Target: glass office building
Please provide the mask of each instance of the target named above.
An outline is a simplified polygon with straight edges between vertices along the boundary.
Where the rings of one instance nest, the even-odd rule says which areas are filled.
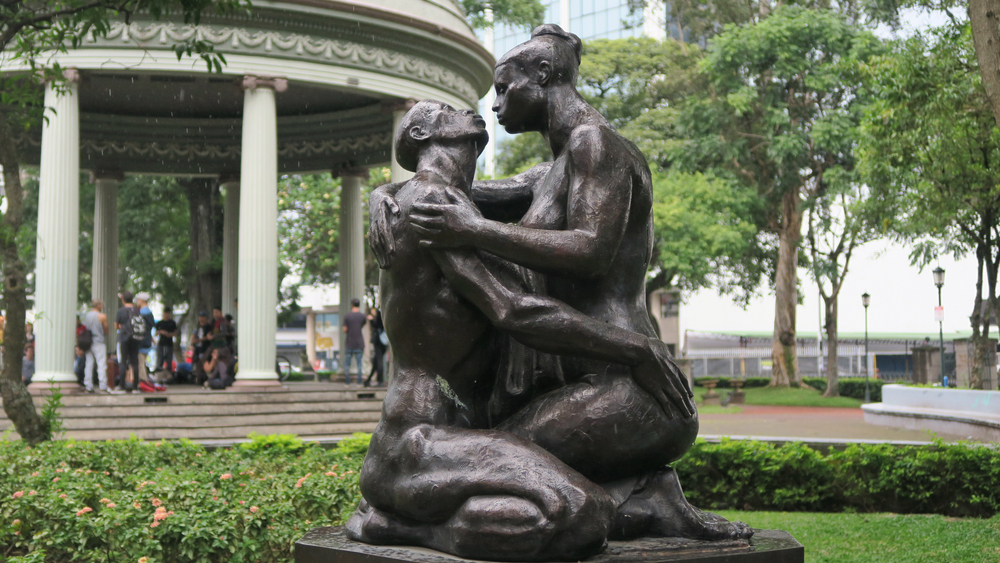
[[[579,36],[582,40],[603,39],[617,39],[643,35],[665,40],[669,26],[668,11],[661,0],[648,0],[644,9],[632,12],[626,0],[543,0],[546,10],[544,21],[558,24],[565,29]],[[492,141],[480,162],[483,171],[491,176],[495,174],[495,156],[498,146],[511,136],[495,123],[495,116],[491,110],[495,94],[492,89],[480,103],[480,113],[486,118]],[[499,58],[514,47],[530,38],[530,30],[506,26],[497,26],[481,33],[482,42]]]

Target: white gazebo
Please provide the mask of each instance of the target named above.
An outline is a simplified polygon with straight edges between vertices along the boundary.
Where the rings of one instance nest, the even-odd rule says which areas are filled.
[[[126,174],[161,174],[218,178],[227,195],[224,216],[223,306],[229,310],[239,298],[240,364],[237,385],[264,385],[277,383],[274,367],[277,295],[277,179],[279,174],[330,171],[342,177],[340,270],[341,304],[364,294],[361,186],[367,167],[391,164],[394,182],[409,177],[392,159],[392,134],[411,100],[434,99],[471,109],[491,85],[493,57],[478,41],[454,0],[283,0],[256,0],[251,15],[204,16],[199,26],[185,25],[169,17],[157,21],[138,15],[131,24],[115,23],[106,38],[93,39],[57,58],[69,77],[68,93],[60,95],[46,86],[45,104],[54,109],[38,136],[18,140],[26,164],[40,165],[40,180],[35,310],[41,314],[36,326],[36,382],[40,385],[76,385],[71,367],[77,302],[80,171],[90,171],[97,188],[94,232],[93,297],[117,304],[118,283],[116,198],[118,184]],[[209,43],[228,60],[223,74],[208,74],[201,60],[178,59],[170,48],[174,41],[194,37]]]

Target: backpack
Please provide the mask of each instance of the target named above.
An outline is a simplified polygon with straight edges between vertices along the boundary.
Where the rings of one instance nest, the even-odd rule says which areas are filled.
[[[93,336],[90,330],[81,324],[82,330],[78,329],[77,334],[77,345],[83,352],[87,352],[91,350],[93,342]]]
[[[89,352],[91,347],[94,345],[94,335],[90,333],[90,329],[82,324],[78,324],[76,327],[76,346],[85,352]]]
[[[131,335],[132,339],[140,341],[144,340],[148,331],[148,327],[146,327],[146,321],[145,319],[138,310],[134,308],[130,310],[130,325],[132,334]]]

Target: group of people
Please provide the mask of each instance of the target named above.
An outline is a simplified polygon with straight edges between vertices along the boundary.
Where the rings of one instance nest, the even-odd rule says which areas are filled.
[[[357,384],[363,384],[367,387],[371,386],[374,377],[376,386],[384,386],[385,376],[385,357],[388,350],[388,340],[386,336],[380,310],[373,307],[367,315],[360,311],[360,300],[356,298],[351,300],[351,311],[344,315],[342,323],[342,329],[346,336],[345,341],[343,372],[346,385],[351,383],[350,367],[353,360],[357,365]],[[370,330],[370,342],[372,346],[371,369],[367,379],[363,381],[363,359],[365,347],[363,329],[367,323]]]
[[[169,373],[172,366],[173,339],[179,333],[170,308],[165,309],[162,321],[156,322],[149,307],[150,294],[143,292],[134,295],[126,290],[120,294],[121,305],[117,310],[113,320],[113,334],[110,320],[104,310],[105,304],[99,299],[92,301],[92,307],[79,322],[77,329],[76,361],[75,370],[79,381],[88,393],[95,393],[94,382],[96,378],[100,393],[112,393],[137,392],[144,381],[151,389],[159,386],[152,381],[147,366],[148,357],[152,353],[154,344],[153,333],[154,327],[158,338],[157,348],[160,355],[157,359],[157,372],[162,361]],[[164,350],[169,354],[162,356]],[[109,349],[113,341],[114,347]]]
[[[179,345],[180,330],[171,307],[164,307],[161,320],[157,321],[149,307],[150,295],[144,291],[134,295],[126,290],[119,295],[121,303],[112,321],[104,311],[104,302],[94,299],[91,310],[78,322],[75,371],[79,381],[88,393],[95,393],[94,383],[96,379],[99,392],[112,394],[163,389],[162,384],[175,379],[175,374],[186,373],[195,381],[217,389],[232,384],[235,374],[235,331],[231,316],[224,316],[219,306],[213,310],[214,321],[208,321],[208,312],[200,311],[198,318],[198,327],[191,338],[192,362],[178,364],[174,359],[175,345]],[[152,371],[147,368],[149,357],[155,350],[156,355]],[[33,360],[27,366],[33,371]]]

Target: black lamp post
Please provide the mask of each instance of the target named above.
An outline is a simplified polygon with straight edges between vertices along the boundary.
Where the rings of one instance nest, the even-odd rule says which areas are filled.
[[[865,396],[864,403],[870,403],[869,374],[869,349],[868,326],[868,320],[867,313],[870,302],[870,295],[866,292],[862,294],[862,301],[865,311]]]
[[[939,266],[933,270],[934,283],[938,290],[938,306],[941,312],[939,320],[940,363],[941,369],[941,382],[943,386],[945,381],[944,354],[943,329],[943,321],[942,288],[944,284],[945,276],[945,270]]]

